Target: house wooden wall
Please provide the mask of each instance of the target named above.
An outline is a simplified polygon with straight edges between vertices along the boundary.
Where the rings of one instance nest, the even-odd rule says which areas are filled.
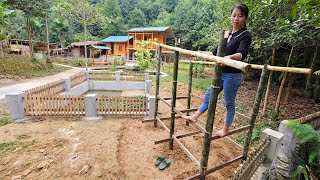
[[[116,56],[126,55],[127,53],[127,42],[117,42],[113,43],[107,43],[107,46],[111,48],[113,50],[108,50],[108,55],[118,55]]]

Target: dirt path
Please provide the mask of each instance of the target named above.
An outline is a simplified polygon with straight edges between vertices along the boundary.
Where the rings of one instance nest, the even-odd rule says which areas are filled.
[[[22,91],[36,87],[55,81],[61,79],[61,78],[71,76],[79,72],[84,70],[84,68],[71,68],[73,69],[53,75],[44,77],[42,78],[37,78],[29,80],[26,80],[14,82],[6,82],[11,85],[1,87],[0,85],[0,100],[5,98],[5,95],[9,93]]]

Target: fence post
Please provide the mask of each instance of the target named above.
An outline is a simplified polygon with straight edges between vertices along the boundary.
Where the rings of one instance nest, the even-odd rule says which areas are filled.
[[[150,94],[151,89],[152,85],[152,81],[150,80],[146,80],[145,83],[145,93]]]
[[[96,118],[97,116],[97,94],[89,94],[85,96],[85,108],[86,118]]]
[[[292,153],[294,150],[296,145],[297,139],[293,132],[287,127],[288,120],[285,120],[280,123],[278,130],[280,133],[284,134],[284,136],[280,146],[279,145],[279,150],[277,154],[277,158],[275,163],[276,165],[276,170],[278,175],[279,173],[282,177],[289,178],[293,175],[293,171],[297,168],[293,166],[294,162],[295,161]]]
[[[261,139],[263,139],[265,137],[269,137],[270,141],[270,144],[266,152],[266,160],[265,162],[270,165],[273,166],[275,165],[276,157],[277,154],[280,146],[281,141],[284,136],[283,134],[277,131],[275,131],[271,129],[267,128],[262,133]]]
[[[62,77],[64,78],[60,78],[64,81],[64,86],[65,92],[69,92],[71,89],[71,81],[70,77]]]
[[[150,74],[149,73],[145,73],[145,81],[151,79],[149,78]]]
[[[8,104],[9,109],[11,116],[12,119],[15,120],[22,119],[26,117],[24,101],[23,99],[24,93],[22,92],[16,92],[14,93],[6,94],[6,100]]]
[[[117,83],[118,82],[122,81],[121,80],[121,76],[120,71],[116,71],[115,74]]]
[[[86,71],[86,80],[89,81],[90,79],[90,72],[88,71]]]
[[[149,117],[147,118],[151,119],[155,119],[155,96],[149,96],[148,109],[149,107]]]

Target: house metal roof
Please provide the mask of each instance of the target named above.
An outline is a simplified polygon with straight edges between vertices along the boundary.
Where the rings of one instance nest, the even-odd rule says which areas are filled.
[[[111,42],[126,42],[134,37],[132,36],[109,36],[109,37],[102,40],[101,42],[108,42],[106,43]]]
[[[165,27],[142,27],[129,29],[127,32],[165,32],[167,36],[167,38],[175,38],[175,36],[171,27],[167,26]]]
[[[105,49],[110,50],[112,49],[106,46],[92,46],[93,48],[98,49]]]

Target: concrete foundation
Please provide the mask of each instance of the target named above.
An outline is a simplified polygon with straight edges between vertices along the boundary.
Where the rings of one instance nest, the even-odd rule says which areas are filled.
[[[9,109],[11,116],[12,119],[15,120],[22,119],[26,117],[25,108],[23,99],[24,93],[22,92],[18,92],[14,93],[6,94],[6,100],[8,104]]]

